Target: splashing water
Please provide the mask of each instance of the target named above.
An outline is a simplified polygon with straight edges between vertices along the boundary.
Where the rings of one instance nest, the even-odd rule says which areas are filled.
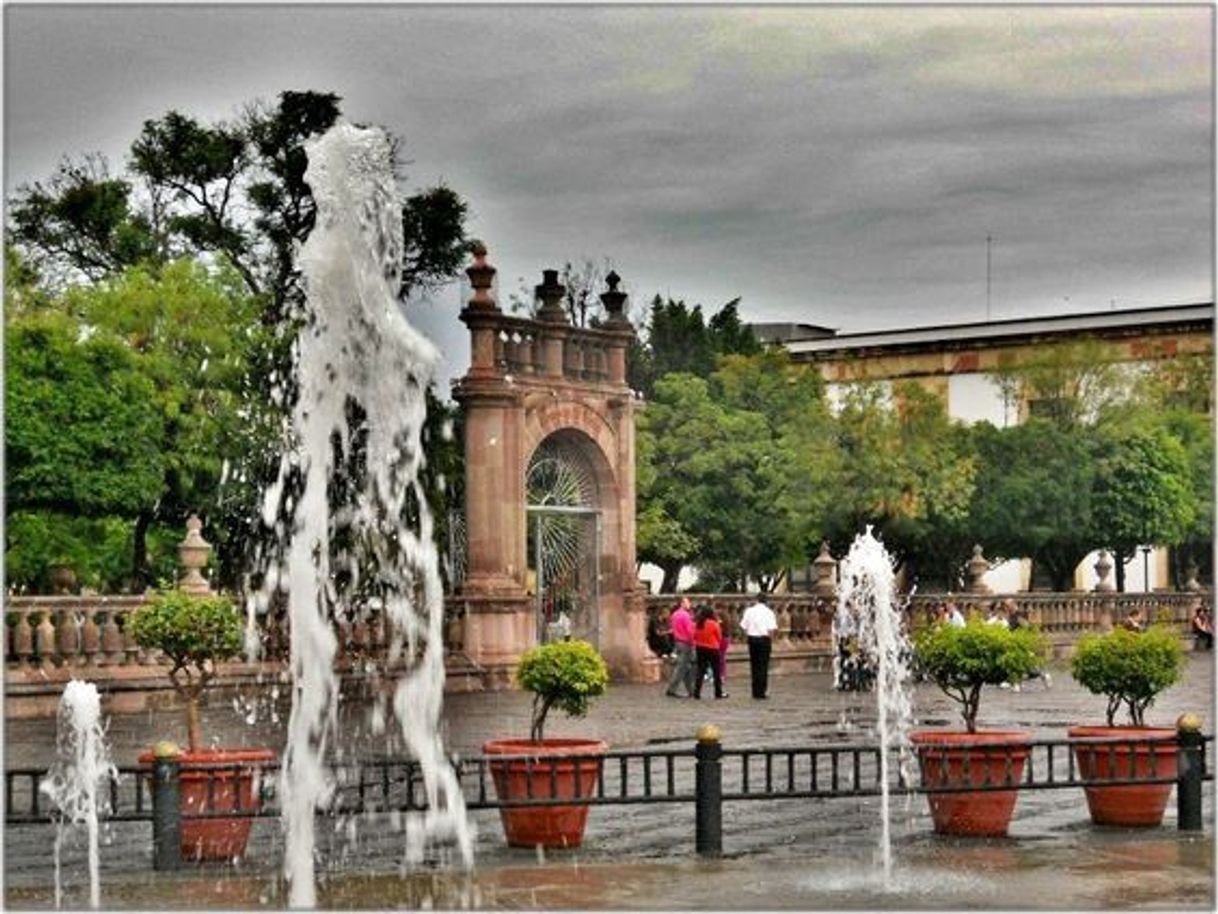
[[[57,721],[56,760],[38,787],[55,805],[60,813],[54,850],[55,908],[61,907],[60,851],[67,827],[84,824],[87,830],[90,885],[90,906],[96,910],[100,905],[99,858],[98,843],[99,784],[118,774],[110,759],[101,718],[100,696],[94,683],[73,679],[68,682],[60,699]]]
[[[472,840],[460,788],[439,737],[444,674],[442,637],[443,599],[431,516],[417,477],[423,462],[420,437],[426,413],[424,392],[439,356],[433,346],[407,323],[397,299],[403,245],[400,211],[389,141],[381,131],[339,124],[306,145],[308,165],[305,177],[317,204],[317,222],[299,255],[309,306],[308,322],[297,343],[299,394],[293,415],[294,451],[285,457],[278,482],[266,493],[263,518],[291,542],[277,567],[271,569],[261,598],[265,604],[276,587],[288,593],[293,692],[281,786],[286,837],[285,862],[291,908],[315,906],[314,812],[332,793],[323,763],[336,721],[337,680],[332,671],[338,643],[330,621],[334,610],[361,605],[383,611],[392,632],[389,661],[404,659],[406,667],[392,700],[406,751],[420,764],[428,808],[407,830],[407,861],[420,856],[421,837],[455,840],[466,868],[472,865]],[[333,505],[335,489],[342,491],[341,504]]]
[[[912,715],[912,706],[908,687],[910,647],[903,625],[903,615],[896,595],[892,560],[869,528],[856,537],[842,565],[837,608],[833,625],[833,644],[844,638],[855,639],[860,655],[868,661],[876,673],[877,725],[880,744],[881,816],[881,852],[885,885],[891,881],[891,854],[889,776],[889,754],[894,747],[899,752],[901,771],[906,781],[910,780],[912,760],[908,737]]]

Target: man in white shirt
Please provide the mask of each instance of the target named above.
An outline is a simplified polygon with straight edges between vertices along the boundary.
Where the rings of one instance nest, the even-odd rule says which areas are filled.
[[[768,668],[772,646],[772,635],[777,627],[776,615],[764,602],[761,594],[757,593],[753,604],[746,608],[740,620],[740,626],[747,638],[749,652],[752,694],[753,699],[762,700],[767,699],[768,681]]]

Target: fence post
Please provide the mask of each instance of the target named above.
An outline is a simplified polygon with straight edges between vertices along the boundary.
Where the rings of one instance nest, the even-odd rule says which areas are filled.
[[[1186,712],[1177,719],[1178,755],[1177,810],[1179,831],[1203,831],[1203,753],[1204,739],[1201,731],[1202,721],[1198,715]]]
[[[722,754],[721,731],[716,725],[706,724],[698,729],[695,750],[696,765],[695,778],[695,826],[696,852],[703,857],[719,857],[722,853],[722,771],[720,759]]]
[[[179,792],[180,750],[171,742],[158,742],[153,750],[152,789],[153,856],[153,869],[158,870],[178,869],[181,864],[181,826]]]

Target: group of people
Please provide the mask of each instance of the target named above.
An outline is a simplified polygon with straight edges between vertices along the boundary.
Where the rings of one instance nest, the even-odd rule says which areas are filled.
[[[704,683],[709,678],[713,684],[715,699],[729,698],[725,687],[730,634],[711,606],[704,604],[694,607],[689,597],[682,597],[671,611],[666,629],[655,619],[647,636],[651,649],[662,656],[672,653],[675,663],[665,691],[668,696],[700,699]],[[777,627],[777,619],[758,594],[756,600],[744,611],[739,624],[748,642],[752,693],[754,699],[768,698],[768,669],[772,646],[772,636]],[[668,647],[669,651],[660,651],[656,647]],[[683,687],[684,695],[678,690]]]

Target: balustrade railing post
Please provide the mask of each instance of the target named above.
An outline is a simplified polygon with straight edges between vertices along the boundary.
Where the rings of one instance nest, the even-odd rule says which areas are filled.
[[[155,745],[152,776],[153,869],[158,870],[177,869],[181,867],[181,826],[179,788],[180,765],[178,747],[171,743],[163,742]]]
[[[1178,831],[1203,831],[1203,754],[1204,738],[1201,730],[1202,722],[1198,715],[1186,712],[1177,719],[1178,760],[1177,803]]]
[[[721,732],[717,726],[707,724],[698,729],[695,750],[696,765],[695,776],[695,830],[696,852],[703,857],[718,857],[722,855],[722,771],[720,759],[722,755]]]

